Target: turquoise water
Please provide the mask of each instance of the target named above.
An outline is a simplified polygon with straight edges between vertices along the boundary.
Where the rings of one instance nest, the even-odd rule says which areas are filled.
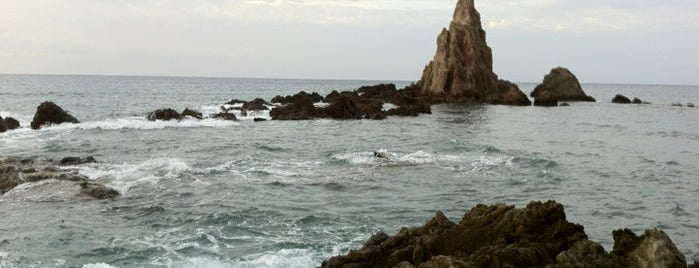
[[[333,90],[346,90],[382,81],[283,80],[82,76],[46,76],[0,75],[0,116],[13,116],[27,127],[39,102],[51,99],[78,118],[82,124],[53,126],[37,131],[25,128],[0,134],[0,156],[61,158],[70,155],[94,155],[100,163],[80,167],[80,173],[120,191],[124,196],[111,201],[84,201],[50,191],[46,183],[23,185],[0,197],[0,267],[315,267],[325,259],[359,246],[374,232],[396,233],[400,227],[424,224],[439,209],[456,222],[475,204],[504,202],[522,207],[531,200],[555,199],[565,205],[569,221],[583,224],[588,235],[610,250],[613,229],[628,228],[638,232],[655,226],[665,230],[690,260],[699,258],[699,108],[671,107],[670,102],[699,102],[699,86],[583,85],[587,93],[599,99],[597,103],[572,103],[571,107],[548,108],[468,105],[436,105],[432,114],[413,118],[394,117],[381,121],[350,121],[252,122],[252,115],[234,123],[214,120],[171,122],[147,122],[144,114],[168,106],[179,110],[189,107],[213,113],[228,99],[270,98],[303,90],[326,94]],[[617,92],[654,103],[649,105],[615,105],[608,102]],[[523,83],[519,86],[527,93],[536,85]],[[382,151],[389,158],[373,158],[374,151]],[[410,82],[396,81],[400,88]]]

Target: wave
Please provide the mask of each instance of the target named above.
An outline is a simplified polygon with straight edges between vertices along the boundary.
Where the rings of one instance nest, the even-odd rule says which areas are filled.
[[[78,167],[80,174],[84,175],[93,180],[101,180],[106,181],[106,186],[113,188],[118,191],[123,195],[127,195],[132,189],[143,187],[154,188],[167,187],[165,182],[176,183],[193,170],[190,166],[180,159],[174,158],[154,158],[141,163],[133,164],[102,164],[83,166]]]

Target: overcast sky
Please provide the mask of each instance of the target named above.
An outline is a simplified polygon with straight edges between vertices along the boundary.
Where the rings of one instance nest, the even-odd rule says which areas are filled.
[[[418,80],[425,65],[435,55],[437,34],[450,23],[456,0],[174,0],[0,0],[0,73],[85,74],[290,78],[406,80]],[[569,67],[582,82],[613,83],[699,84],[699,0],[477,0],[476,5],[481,14],[489,45],[493,50],[495,71],[502,78],[519,82],[538,82],[553,66]]]

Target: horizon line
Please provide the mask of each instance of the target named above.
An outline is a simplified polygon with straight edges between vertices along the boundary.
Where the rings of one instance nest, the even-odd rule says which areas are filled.
[[[326,78],[303,78],[273,77],[238,77],[195,75],[186,75],[182,76],[176,75],[155,75],[133,74],[68,74],[46,73],[4,73],[0,72],[0,75],[34,76],[81,76],[104,77],[130,77],[153,78],[188,78],[211,79],[246,79],[269,80],[304,80],[327,81],[361,81],[392,82],[404,82],[415,83],[419,80],[389,79],[374,79]],[[699,86],[699,84],[667,83],[644,83],[634,82],[630,83],[618,82],[581,82],[581,84],[600,85],[633,85],[656,86]],[[540,84],[543,82],[523,81],[516,81],[513,83],[532,84]]]

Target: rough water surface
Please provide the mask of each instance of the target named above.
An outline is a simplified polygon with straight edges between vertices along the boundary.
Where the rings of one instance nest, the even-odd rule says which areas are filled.
[[[266,117],[265,113],[243,117],[236,122],[214,120],[146,121],[145,114],[159,108],[194,108],[212,114],[227,100],[286,95],[302,90],[327,94],[334,90],[347,90],[382,81],[344,81],[137,77],[0,75],[0,116],[18,118],[23,128],[0,134],[0,157],[53,158],[93,155],[100,163],[79,166],[80,173],[120,191],[122,196],[111,201],[88,201],[63,195],[49,181],[23,184],[0,197],[0,267],[316,267],[324,260],[357,247],[377,231],[394,234],[403,226],[421,226],[439,210],[455,221],[476,204],[506,203],[523,207],[531,200],[556,200],[564,205],[569,221],[582,224],[590,238],[610,250],[612,229],[627,228],[637,232],[656,227],[664,229],[690,261],[699,259],[699,124],[699,109],[669,106],[673,102],[699,102],[699,86],[582,85],[598,103],[571,103],[570,107],[549,108],[469,105],[436,105],[432,114],[406,118],[394,117],[382,121],[360,120],[339,121],[253,122],[252,117]],[[37,105],[51,99],[83,123],[47,127],[36,131],[28,128]],[[646,105],[620,105],[608,103],[616,93],[638,97],[653,103]],[[535,84],[519,84],[528,93]],[[400,88],[410,82],[396,82]]]

